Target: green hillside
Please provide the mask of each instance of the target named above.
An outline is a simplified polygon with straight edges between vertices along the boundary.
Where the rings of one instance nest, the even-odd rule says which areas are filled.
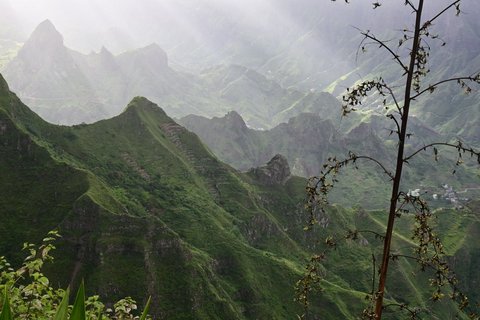
[[[358,155],[371,156],[382,162],[391,171],[396,140],[389,134],[383,117],[372,113],[358,113],[352,117],[342,118],[340,122],[322,117],[326,112],[310,113],[302,113],[271,129],[262,131],[248,128],[240,115],[232,111],[221,118],[215,117],[211,119],[199,116],[190,115],[179,120],[182,125],[196,133],[218,158],[238,169],[244,171],[266,162],[276,154],[283,154],[290,164],[293,174],[307,178],[319,174],[329,157],[345,158],[351,150]],[[452,185],[453,189],[459,192],[469,188],[467,192],[460,193],[462,198],[477,199],[479,195],[477,191],[480,187],[477,168],[474,160],[465,159],[466,166],[456,166],[456,154],[442,149],[440,158],[436,162],[431,152],[422,153],[406,167],[404,178],[404,189],[409,190],[419,189],[432,200],[433,194],[444,195],[444,184]],[[348,206],[360,205],[366,208],[384,208],[391,191],[384,187],[387,178],[377,166],[365,161],[358,161],[359,170],[349,167],[339,177],[339,187],[334,189],[331,198],[332,202]],[[441,135],[413,116],[410,126],[413,135],[406,150],[410,153],[431,142],[450,141],[448,136]],[[445,201],[432,201],[433,206],[451,205]]]
[[[8,89],[2,79],[1,109],[2,225],[2,234],[9,234],[1,240],[1,252],[11,257],[26,239],[38,240],[49,230],[58,227],[64,236],[52,273],[57,280],[64,284],[84,278],[92,291],[100,293],[109,302],[127,293],[141,300],[150,294],[154,299],[153,313],[158,317],[173,319],[244,319],[263,318],[282,319],[292,317],[299,309],[293,301],[293,284],[300,273],[306,253],[283,229],[275,216],[286,214],[282,211],[270,212],[263,206],[250,179],[216,160],[195,136],[175,123],[159,108],[143,98],[136,98],[120,116],[88,126],[60,127],[49,125],[27,109]],[[279,189],[290,197],[284,209],[294,208],[301,198],[302,187],[291,190],[289,183]]]
[[[306,260],[316,248],[315,243],[323,233],[308,235],[303,232],[303,206],[305,179],[289,175],[288,165],[280,156],[257,170],[241,173],[217,160],[195,135],[176,123],[159,108],[145,98],[135,98],[119,116],[92,124],[67,127],[48,124],[33,113],[9,90],[5,81],[0,78],[0,131],[1,230],[0,253],[19,263],[16,253],[24,241],[38,241],[51,229],[58,228],[63,238],[55,255],[57,261],[48,269],[52,280],[64,286],[70,283],[74,285],[84,278],[88,289],[99,294],[107,301],[113,301],[125,295],[131,295],[143,304],[149,294],[154,298],[151,311],[157,319],[290,319],[303,310],[294,301],[294,283],[301,277]],[[313,318],[320,314],[327,319],[354,319],[369,285],[370,248],[354,245],[347,246],[347,255],[355,258],[356,263],[346,262],[341,258],[330,260],[324,267],[330,272],[325,285],[328,289],[322,298],[314,301],[310,312]],[[471,257],[471,265],[462,265],[465,277],[479,277],[474,266],[479,249],[467,241],[461,243],[462,235],[474,238],[479,218],[468,210],[458,214],[458,219],[446,219],[442,228],[448,236],[449,252]],[[369,214],[369,218],[357,220],[358,212],[334,207],[326,231],[337,233],[343,228],[366,223],[382,224],[379,212]],[[405,278],[397,278],[394,284],[403,290],[390,294],[390,299],[405,299],[417,303],[416,297],[425,293],[423,286],[408,286],[413,280],[408,272],[415,267],[401,262],[399,268],[405,271]],[[402,294],[413,289],[414,297]],[[400,240],[409,237],[402,234]]]

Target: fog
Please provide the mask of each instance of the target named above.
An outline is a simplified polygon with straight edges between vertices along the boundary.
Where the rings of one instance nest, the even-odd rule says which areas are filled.
[[[353,25],[357,22],[367,27],[372,24],[363,18],[365,10],[358,10],[366,6],[354,3],[348,6],[341,1],[334,3],[329,1],[305,0],[295,1],[275,0],[100,0],[15,0],[9,2],[21,22],[20,26],[26,37],[42,20],[50,19],[64,36],[67,46],[85,52],[99,49],[103,44],[117,52],[156,42],[169,52],[191,40],[207,47],[232,36],[248,41],[250,37],[256,38],[261,37],[266,41],[276,41],[276,38],[302,35],[318,25],[320,21],[327,19],[335,22],[336,28]],[[379,15],[368,11],[371,20],[377,20],[378,16],[382,16],[388,21],[389,5],[385,4],[385,10]],[[232,30],[241,30],[232,35]],[[5,3],[9,0],[0,0]]]
[[[23,42],[36,26],[45,19],[51,20],[64,38],[66,47],[85,53],[96,52],[104,46],[115,54],[156,43],[167,52],[171,64],[181,66],[191,70],[200,70],[216,64],[240,64],[260,71],[265,74],[285,68],[286,60],[303,75],[313,67],[315,81],[335,70],[334,78],[357,67],[355,52],[361,39],[355,27],[365,30],[373,30],[378,34],[394,39],[393,31],[412,27],[412,10],[404,5],[404,1],[382,1],[382,6],[375,10],[363,1],[357,0],[347,4],[343,1],[313,0],[69,0],[0,0],[0,8],[5,8],[0,17],[10,29],[16,28],[15,38]],[[445,18],[447,40],[456,38],[459,30],[468,26],[468,21],[473,21],[479,12],[479,5],[473,0],[462,0],[463,6],[468,8],[465,21],[457,25],[453,10]],[[426,16],[450,2],[446,0],[427,1]],[[462,34],[468,37],[478,37],[473,30]],[[290,79],[285,85],[296,84],[303,79]],[[331,79],[327,76],[320,86],[328,84]],[[313,84],[308,82],[306,89]],[[281,74],[276,77],[282,81]]]

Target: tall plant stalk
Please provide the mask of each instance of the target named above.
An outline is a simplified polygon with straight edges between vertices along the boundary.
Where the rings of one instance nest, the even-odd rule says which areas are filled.
[[[412,259],[418,263],[423,271],[428,268],[433,270],[435,275],[430,281],[434,289],[432,301],[443,299],[442,287],[448,285],[451,289],[450,298],[457,303],[460,310],[465,311],[469,305],[468,299],[458,288],[458,280],[445,261],[443,246],[438,236],[428,222],[433,215],[426,201],[419,196],[413,196],[401,190],[403,166],[422,151],[433,149],[436,161],[439,146],[455,149],[458,155],[456,166],[462,163],[462,154],[470,154],[480,165],[480,151],[467,146],[460,141],[456,143],[444,142],[435,142],[424,146],[408,155],[404,155],[407,140],[411,135],[407,130],[412,103],[422,95],[432,93],[440,86],[446,83],[455,82],[468,93],[472,91],[468,82],[480,84],[480,73],[443,79],[433,84],[423,85],[422,81],[430,71],[427,66],[430,48],[425,39],[440,40],[439,36],[432,33],[430,29],[434,22],[450,9],[455,9],[458,16],[460,12],[460,0],[454,0],[427,20],[423,18],[425,0],[404,0],[404,4],[414,12],[415,22],[413,30],[404,30],[397,49],[411,42],[411,48],[407,50],[408,55],[401,56],[389,43],[378,38],[369,31],[361,32],[364,38],[360,46],[363,52],[368,44],[374,44],[386,51],[400,68],[399,82],[404,85],[392,86],[383,78],[364,81],[348,89],[343,98],[343,115],[345,116],[354,111],[370,93],[376,92],[384,98],[383,103],[386,110],[386,117],[393,122],[394,129],[389,131],[397,136],[397,143],[395,166],[393,171],[379,159],[366,155],[360,155],[350,152],[347,158],[340,160],[335,157],[329,158],[319,176],[311,177],[306,189],[308,194],[307,209],[309,216],[308,227],[317,224],[318,209],[323,213],[328,207],[328,195],[337,181],[337,176],[344,167],[355,164],[359,161],[369,161],[375,164],[390,180],[391,191],[386,230],[380,233],[369,230],[349,230],[339,239],[357,239],[359,233],[368,232],[383,240],[382,255],[378,271],[379,275],[378,283],[375,287],[376,267],[376,258],[373,254],[373,267],[371,303],[363,312],[362,319],[381,320],[384,309],[388,306],[395,306],[410,313],[410,319],[416,319],[419,311],[404,304],[384,303],[390,261],[399,257]],[[390,253],[396,218],[407,211],[406,206],[413,208],[415,223],[412,239],[418,241],[414,256]],[[327,248],[322,252],[314,255],[308,265],[304,276],[297,284],[297,298],[307,310],[309,303],[309,297],[313,286],[319,283],[322,278],[320,266],[327,256],[327,250],[336,247],[338,239],[328,236],[325,241]],[[400,87],[403,93],[403,101],[398,100],[396,94]],[[479,315],[471,310],[468,315],[473,319],[478,319]],[[391,100],[394,108],[387,107],[387,99]],[[381,2],[373,2],[374,9],[380,7]]]
[[[390,257],[390,251],[395,219],[397,211],[397,207],[404,160],[404,152],[410,108],[413,77],[420,41],[420,35],[422,14],[423,10],[424,0],[420,0],[416,12],[416,17],[412,51],[410,55],[410,61],[406,81],[405,90],[404,105],[402,109],[401,120],[401,127],[398,135],[399,139],[396,163],[396,167],[394,177],[392,184],[392,192],[390,200],[390,204],[387,227],[384,240],[382,261],[381,265],[375,310],[375,315],[376,319],[381,319],[383,308],[383,301]]]

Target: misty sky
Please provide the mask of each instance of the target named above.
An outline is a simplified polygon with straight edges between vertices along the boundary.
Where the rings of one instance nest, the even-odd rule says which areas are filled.
[[[104,46],[115,54],[156,43],[166,51],[171,62],[193,69],[201,69],[209,65],[238,63],[267,73],[273,68],[284,68],[286,62],[297,58],[306,63],[302,66],[292,66],[308,72],[312,65],[323,64],[316,67],[318,72],[330,72],[329,66],[345,70],[354,69],[356,65],[354,54],[360,40],[359,33],[354,27],[373,30],[388,37],[397,38],[392,32],[411,27],[413,15],[402,0],[382,1],[382,7],[372,11],[371,1],[357,0],[348,5],[342,0],[334,2],[327,0],[0,0],[0,5],[9,3],[16,15],[16,21],[23,33],[22,42],[42,20],[49,19],[63,36],[66,46],[84,53],[97,52]],[[480,10],[477,0],[461,0],[467,9],[465,19],[455,19],[453,10],[445,18],[446,27],[442,32],[447,39],[456,39],[458,30],[465,31],[462,35],[474,39],[478,37],[468,21],[474,21]],[[427,1],[426,17],[433,11],[429,6],[442,7],[450,0]]]
[[[182,38],[202,40],[203,33],[229,31],[220,29],[233,24],[241,24],[247,30],[254,32],[275,33],[277,28],[290,33],[306,27],[298,23],[310,22],[300,20],[302,12],[317,11],[316,17],[320,19],[334,15],[345,20],[345,25],[353,24],[352,17],[361,18],[354,5],[347,7],[343,2],[333,3],[326,1],[298,1],[299,5],[292,5],[296,1],[271,0],[115,0],[10,0],[10,4],[15,11],[26,35],[30,33],[38,23],[49,18],[64,36],[67,46],[86,52],[99,49],[106,42],[112,42],[112,38],[121,38],[124,43],[117,46],[128,45],[136,47],[153,42],[157,42],[168,50],[173,46],[178,44],[178,34],[182,33]],[[117,44],[109,44],[115,47]]]

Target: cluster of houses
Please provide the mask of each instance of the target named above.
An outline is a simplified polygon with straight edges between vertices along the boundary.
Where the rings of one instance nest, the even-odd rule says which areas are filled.
[[[461,209],[465,206],[463,205],[470,200],[469,198],[460,196],[459,193],[463,193],[455,191],[453,187],[447,184],[443,184],[440,190],[436,189],[432,194],[432,199],[435,201],[439,201],[446,202],[450,204],[457,209]],[[423,192],[419,189],[412,189],[414,190],[409,190],[407,194],[414,197],[419,197],[423,193],[431,193],[427,191]]]

